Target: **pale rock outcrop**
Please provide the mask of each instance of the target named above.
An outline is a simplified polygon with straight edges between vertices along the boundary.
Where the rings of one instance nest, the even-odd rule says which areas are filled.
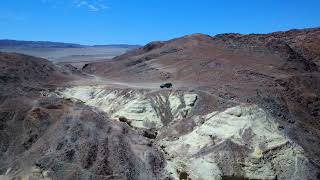
[[[62,97],[69,98],[74,98],[83,101],[85,104],[96,107],[104,111],[113,118],[125,117],[131,121],[132,126],[143,128],[160,128],[174,120],[182,119],[186,117],[191,110],[193,104],[197,97],[197,95],[193,93],[182,93],[178,91],[169,91],[153,92],[141,90],[123,89],[109,89],[104,86],[78,86],[65,89],[59,92]]]
[[[206,121],[190,133],[182,136],[175,140],[162,139],[158,142],[167,156],[167,172],[176,179],[179,179],[179,172],[186,172],[191,179],[220,179],[223,177],[242,177],[254,179],[315,179],[316,175],[312,171],[311,165],[303,153],[303,149],[301,148],[279,132],[277,124],[269,117],[265,111],[253,105],[249,106],[238,106],[230,108],[222,112],[214,112],[203,117]]]
[[[189,133],[179,135],[175,138],[165,137],[161,136],[155,140],[155,144],[162,150],[166,157],[166,163],[164,173],[164,177],[170,177],[177,179],[188,177],[192,179],[222,179],[226,177],[233,177],[257,179],[316,179],[316,172],[313,165],[306,157],[303,149],[279,131],[279,127],[274,118],[262,109],[255,105],[240,105],[226,109],[222,112],[216,111],[203,115],[197,115],[192,113],[193,108],[198,98],[196,93],[185,91],[153,91],[129,89],[109,89],[103,86],[79,86],[57,91],[57,94],[66,98],[74,98],[82,101],[87,105],[99,108],[115,119],[122,117],[128,119],[130,125],[139,128],[155,128],[161,131],[162,127],[169,128],[173,123],[183,121],[187,118],[192,119],[196,125]]]

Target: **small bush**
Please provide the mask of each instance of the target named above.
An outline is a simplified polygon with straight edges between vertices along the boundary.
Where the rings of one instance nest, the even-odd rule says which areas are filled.
[[[121,116],[117,119],[119,119],[119,121],[128,123],[130,121],[126,118],[127,117]]]

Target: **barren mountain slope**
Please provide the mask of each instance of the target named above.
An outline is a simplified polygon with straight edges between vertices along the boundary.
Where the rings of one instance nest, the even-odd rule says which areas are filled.
[[[85,105],[83,103],[48,95],[56,89],[71,80],[81,79],[86,76],[77,72],[66,71],[65,67],[59,67],[46,60],[18,54],[0,53],[0,60],[1,74],[0,98],[0,179],[13,179],[17,178],[36,179],[154,179],[162,174],[163,158],[159,150],[153,147],[150,140],[141,135],[126,124],[111,120],[105,113]]]
[[[320,146],[320,88],[319,58],[318,48],[320,43],[319,36],[320,29],[295,30],[261,35],[224,34],[213,37],[201,34],[196,34],[163,42],[153,42],[140,49],[135,50],[115,58],[111,61],[88,64],[84,67],[84,71],[113,79],[119,79],[129,82],[156,82],[160,83],[168,81],[179,86],[206,92],[212,96],[222,98],[226,102],[232,101],[257,105],[273,116],[279,124],[279,129],[304,149],[307,155],[315,164],[320,165],[320,155],[318,150]],[[219,108],[226,107],[222,102]]]
[[[0,67],[7,70],[1,71],[0,106],[0,159],[0,178],[75,179],[223,179],[319,179],[320,167],[320,107],[320,75],[317,64],[317,38],[319,29],[307,29],[261,35],[226,34],[213,37],[201,34],[195,34],[163,42],[155,42],[117,57],[107,62],[98,62],[85,65],[82,73],[69,66],[56,66],[45,60],[14,54],[1,54]],[[173,82],[173,89],[160,89],[159,85],[164,82]]]
[[[318,47],[320,39],[319,35],[320,29],[307,29],[305,30],[294,30],[286,32],[273,33],[264,35],[257,35],[223,34],[212,37],[201,34],[196,34],[183,37],[164,42],[152,42],[144,47],[130,52],[115,58],[112,62],[103,62],[93,63],[86,67],[85,70],[92,71],[97,74],[115,76],[125,74],[135,75],[142,79],[141,74],[154,75],[142,77],[146,79],[162,79],[170,77],[174,79],[188,79],[195,80],[194,76],[184,76],[191,73],[184,67],[191,65],[193,71],[197,72],[201,68],[204,73],[214,66],[234,68],[255,68],[256,71],[264,71],[269,74],[279,69],[283,69],[303,71],[312,71],[316,69],[315,63],[318,63],[319,56]],[[204,79],[210,75],[205,73],[199,78]],[[173,71],[172,73],[167,71]]]

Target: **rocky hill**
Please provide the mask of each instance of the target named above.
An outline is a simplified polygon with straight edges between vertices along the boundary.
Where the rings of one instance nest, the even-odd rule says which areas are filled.
[[[320,137],[319,125],[320,113],[320,86],[319,59],[320,29],[295,30],[265,34],[252,34],[248,35],[234,34],[223,34],[212,37],[204,34],[195,34],[163,42],[153,42],[141,48],[117,57],[111,61],[88,64],[84,67],[84,71],[113,79],[124,79],[129,82],[145,81],[150,82],[171,82],[179,86],[206,92],[213,96],[222,98],[224,102],[232,101],[257,105],[272,115],[280,125],[279,129],[292,140],[302,146],[314,164],[320,165],[320,154],[316,149],[320,147],[319,141]],[[227,107],[222,102],[219,107]]]
[[[18,54],[0,53],[0,141],[0,178],[59,179],[259,179],[320,179],[320,173],[320,107],[319,36],[320,29],[306,29],[266,34],[241,35],[237,34],[223,34],[212,37],[204,34],[194,34],[163,42],[153,42],[107,61],[86,64],[81,72],[69,66],[62,66],[43,59]],[[162,89],[158,86],[165,82],[171,82],[174,88]]]
[[[152,178],[160,177],[163,158],[159,150],[152,148],[151,141],[125,124],[110,120],[107,114],[98,111],[82,103],[68,98],[64,99],[56,96],[49,96],[59,87],[63,87],[68,83],[87,76],[68,67],[57,66],[46,60],[20,54],[0,53],[0,60],[0,147],[0,179],[24,178],[49,179],[132,179],[131,177]]]

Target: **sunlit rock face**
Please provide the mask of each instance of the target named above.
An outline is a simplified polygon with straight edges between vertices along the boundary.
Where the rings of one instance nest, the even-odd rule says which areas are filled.
[[[306,157],[305,157],[301,148],[279,132],[277,124],[261,109],[256,106],[238,106],[227,109],[222,112],[215,112],[201,117],[206,121],[194,129],[191,133],[181,136],[175,140],[163,139],[159,141],[159,145],[167,156],[167,172],[178,180],[182,172],[192,179],[222,179],[225,177],[238,177],[254,179],[316,179],[316,174],[312,166]]]
[[[157,128],[157,129],[169,124],[173,120],[178,120],[187,117],[192,109],[192,107],[197,99],[197,95],[193,93],[177,91],[166,91],[154,92],[143,90],[121,89],[108,89],[103,86],[97,86],[93,87],[89,86],[77,86],[79,87],[68,88],[64,90],[60,91],[60,93],[63,97],[70,98],[74,98],[83,101],[85,104],[96,107],[106,112],[110,117],[115,118],[123,117],[127,118],[132,126],[143,128]]]
[[[56,93],[65,98],[72,98],[83,101],[87,105],[92,106],[104,111],[112,118],[117,119],[120,117],[124,117],[128,119],[130,125],[140,128],[147,128],[158,129],[159,136],[155,139],[154,143],[162,151],[166,158],[163,173],[163,177],[169,177],[175,179],[180,179],[185,177],[193,179],[219,179],[230,178],[273,179],[316,179],[316,171],[314,167],[305,156],[303,149],[280,132],[279,126],[273,118],[267,112],[255,105],[240,105],[229,108],[222,111],[214,111],[204,115],[194,114],[193,109],[203,102],[200,96],[195,93],[186,91],[153,91],[130,89],[109,89],[103,86],[80,86],[60,90]],[[177,133],[175,138],[160,135],[173,128],[172,127],[175,122],[184,123],[187,119],[190,119],[195,123],[189,132],[181,134]]]

